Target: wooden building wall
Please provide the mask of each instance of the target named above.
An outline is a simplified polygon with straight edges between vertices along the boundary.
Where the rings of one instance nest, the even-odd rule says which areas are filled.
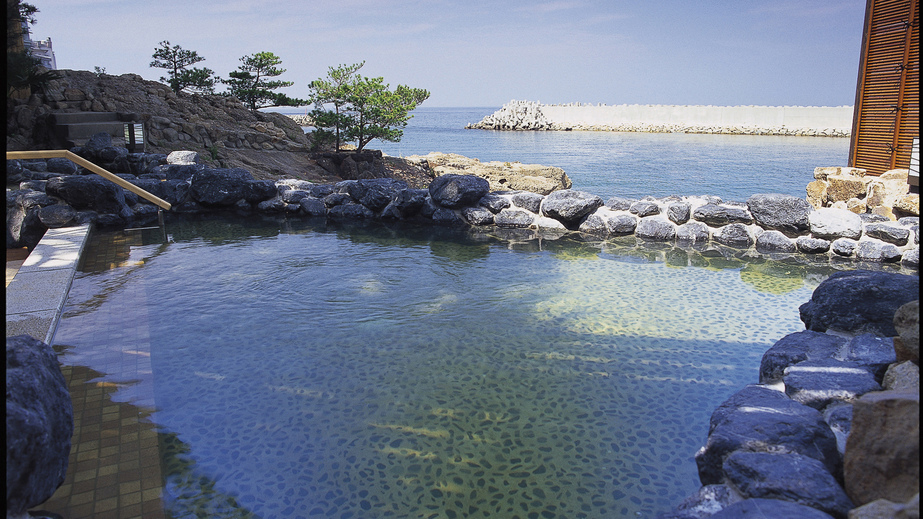
[[[849,158],[849,166],[867,169],[868,174],[879,175],[890,169],[909,168],[913,139],[919,135],[919,0],[867,0],[865,20]]]

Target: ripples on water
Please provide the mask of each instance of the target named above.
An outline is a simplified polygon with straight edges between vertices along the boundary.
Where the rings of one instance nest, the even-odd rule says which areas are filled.
[[[64,363],[92,366],[122,387],[114,397],[157,408],[151,419],[161,428],[167,505],[177,518],[201,514],[226,517],[530,517],[647,517],[671,508],[698,487],[693,453],[704,443],[710,411],[740,387],[756,381],[761,354],[783,335],[803,329],[797,310],[830,269],[703,259],[699,264],[638,249],[617,240],[587,243],[569,238],[512,243],[444,229],[265,219],[241,221],[209,220],[170,223],[171,243],[127,246],[119,234],[99,234],[86,253],[113,266],[78,274],[56,338]],[[153,379],[127,379],[112,369],[123,350],[148,349]],[[97,353],[112,350],[104,362]]]

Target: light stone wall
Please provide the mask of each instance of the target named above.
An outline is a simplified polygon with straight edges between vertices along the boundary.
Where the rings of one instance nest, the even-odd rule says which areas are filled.
[[[850,132],[852,127],[853,106],[827,107],[789,106],[722,106],[688,105],[540,105],[541,112],[550,123],[563,126],[594,126],[659,125],[701,127],[751,127],[770,128],[783,127],[791,129],[802,128],[834,130],[838,132]]]

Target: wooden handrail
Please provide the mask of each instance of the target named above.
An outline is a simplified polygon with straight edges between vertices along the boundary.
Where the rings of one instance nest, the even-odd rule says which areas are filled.
[[[35,151],[7,151],[6,156],[7,160],[20,159],[32,159],[65,158],[138,195],[166,210],[171,210],[171,204],[135,185],[111,173],[99,166],[67,150],[37,150]]]

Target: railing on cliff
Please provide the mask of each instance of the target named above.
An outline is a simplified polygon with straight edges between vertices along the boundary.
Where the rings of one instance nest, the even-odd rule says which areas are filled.
[[[22,159],[32,159],[65,158],[78,165],[85,168],[147,200],[163,209],[170,210],[172,206],[170,203],[148,192],[141,188],[130,183],[99,166],[67,150],[38,150],[36,151],[15,151],[6,153],[7,160]]]

